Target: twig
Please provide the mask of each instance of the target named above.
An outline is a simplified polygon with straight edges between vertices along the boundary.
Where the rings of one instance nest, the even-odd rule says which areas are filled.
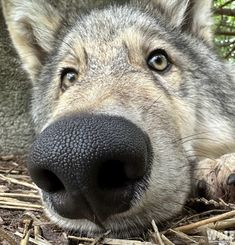
[[[108,230],[108,231],[101,235],[96,238],[91,244],[92,245],[97,245],[98,244],[105,239],[105,238],[111,231],[112,230]]]
[[[39,209],[39,208],[26,207],[22,206],[18,205],[20,206],[14,206],[4,205],[0,205],[0,208],[5,209],[21,210],[33,211],[37,211],[38,212],[42,211],[42,208]]]
[[[7,155],[5,156],[0,156],[0,160],[5,161],[10,161],[14,159],[14,155]]]
[[[21,239],[20,245],[28,245],[29,238],[31,233],[31,230],[28,230],[24,237]]]
[[[235,10],[228,8],[215,8],[213,12],[214,12],[215,15],[222,15],[231,16],[235,16]]]
[[[225,59],[228,59],[229,57],[229,56],[233,55],[231,54],[235,52],[235,47],[234,47],[226,54]]]
[[[17,201],[19,202],[15,202],[1,201],[0,199],[0,205],[4,205],[15,206],[27,207],[39,209],[43,209],[44,208],[40,205],[34,204],[27,202]]]
[[[207,225],[205,225],[201,227],[199,227],[199,229],[203,229],[208,228],[216,230],[225,230],[229,228],[234,228],[235,226],[235,220],[233,217],[232,219],[228,219],[216,222],[217,223],[211,223]]]
[[[233,31],[216,31],[215,34],[218,35],[231,36],[235,36],[235,32]]]
[[[211,210],[205,211],[201,213],[194,214],[190,216],[187,216],[178,221],[174,224],[174,227],[179,226],[177,225],[187,222],[185,221],[189,221],[195,218],[199,218],[198,219],[202,216],[203,216],[216,212],[224,213],[225,212],[229,210],[223,209],[221,210],[217,209],[213,209]],[[173,229],[175,228],[170,227]]]
[[[229,4],[230,4],[235,0],[230,0],[226,2],[219,7],[222,8]]]
[[[165,245],[173,245],[175,244],[171,242],[166,236],[162,234],[161,236],[162,240],[163,241]]]
[[[33,243],[37,245],[53,245],[51,243],[44,239],[39,238],[36,240],[32,238],[29,237],[29,242]],[[15,235],[21,238],[23,237],[23,233],[22,235],[21,233],[17,231],[17,232],[14,233]]]
[[[28,243],[31,232],[32,225],[33,221],[32,219],[28,220],[24,220],[25,226],[24,224],[24,229],[23,236],[21,240],[20,245],[27,245]]]
[[[34,225],[34,236],[35,240],[39,240],[42,235],[42,233],[41,229],[39,225]]]
[[[96,239],[93,238],[81,237],[72,236],[70,235],[66,237],[69,239],[83,242],[92,242]]]
[[[194,243],[197,244],[197,242],[182,232],[170,229],[170,231],[180,238],[184,240],[188,243],[190,240],[190,243]]]
[[[6,174],[10,171],[8,169],[2,168],[0,169],[0,173]],[[17,170],[12,170],[11,172],[11,176],[13,174],[19,174],[19,171]]]
[[[164,245],[164,244],[163,242],[160,234],[156,224],[154,220],[152,220],[151,224],[152,222],[152,228],[153,226],[154,233],[152,233],[153,239],[154,237],[154,242],[155,242],[160,245]]]
[[[36,199],[40,199],[40,196],[39,195],[31,194],[14,193],[0,193],[0,197],[12,197],[25,198]]]
[[[21,166],[17,164],[16,165],[9,169],[6,173],[7,175],[12,173],[13,171],[17,171],[15,170]]]
[[[16,173],[14,174],[10,173],[12,174],[7,175],[7,177],[11,178],[25,180],[23,181],[27,180],[27,183],[30,183],[31,181],[31,179],[28,175]]]
[[[22,181],[17,180],[13,178],[7,177],[3,176],[5,175],[0,174],[0,179],[5,180],[3,181],[11,182],[11,183],[20,185],[31,188],[32,189],[37,189],[37,187],[35,185]]]
[[[188,232],[201,226],[221,220],[233,217],[235,216],[235,210],[228,212],[223,214],[200,221],[190,224],[182,226],[173,229],[176,231],[179,231],[187,233]]]

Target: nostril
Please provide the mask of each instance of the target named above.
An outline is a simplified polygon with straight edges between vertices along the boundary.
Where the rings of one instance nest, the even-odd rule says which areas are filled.
[[[52,172],[49,170],[41,169],[36,171],[35,171],[32,173],[31,174],[36,184],[43,190],[47,192],[54,193],[65,189],[65,188],[61,180]]]
[[[104,190],[111,190],[115,189],[122,188],[129,185],[130,183],[134,182],[134,180],[129,178],[127,175],[125,168],[125,163],[121,161],[117,160],[109,160],[105,162],[101,164],[101,166],[98,173],[98,187]]]

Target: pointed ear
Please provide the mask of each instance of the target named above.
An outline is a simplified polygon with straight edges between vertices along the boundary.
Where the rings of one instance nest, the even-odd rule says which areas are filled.
[[[170,24],[174,27],[181,28],[181,30],[190,33],[195,36],[212,45],[213,40],[211,28],[212,23],[212,10],[211,12],[212,4],[212,0],[152,0],[155,7],[159,9],[161,13],[165,15],[168,20],[169,18]]]
[[[3,11],[11,38],[16,49],[22,61],[24,69],[27,71],[30,76],[31,80],[34,80],[38,73],[44,61],[48,54],[52,51],[54,39],[57,32],[59,28],[62,23],[62,18],[56,9],[55,9],[44,0],[2,0]]]

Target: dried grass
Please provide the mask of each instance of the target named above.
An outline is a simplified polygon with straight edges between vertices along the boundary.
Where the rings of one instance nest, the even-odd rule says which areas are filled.
[[[0,159],[0,244],[20,245],[33,244],[41,245],[64,244],[69,244],[72,240],[74,244],[86,244],[93,245],[97,244],[120,245],[151,245],[156,244],[163,245],[184,244],[211,244],[207,237],[208,232],[216,237],[220,240],[227,241],[227,244],[234,244],[229,236],[223,231],[235,230],[235,205],[226,203],[222,201],[217,202],[212,200],[198,199],[190,200],[191,206],[203,205],[208,209],[204,212],[196,213],[193,211],[188,211],[187,214],[176,221],[172,222],[171,226],[164,230],[159,230],[153,219],[152,224],[152,228],[149,232],[148,241],[138,240],[111,239],[106,237],[107,234],[94,238],[79,237],[67,234],[63,231],[51,224],[46,218],[43,213],[43,208],[40,202],[40,198],[37,192],[37,189],[28,176],[24,166],[18,163],[13,156],[5,156]],[[18,216],[14,216],[11,212],[19,210]],[[8,212],[8,217],[3,215]],[[55,233],[54,237],[51,235]]]

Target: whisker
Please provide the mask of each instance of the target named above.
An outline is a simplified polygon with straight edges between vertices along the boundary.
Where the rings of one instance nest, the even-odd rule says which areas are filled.
[[[182,140],[186,139],[200,135],[206,134],[210,132],[199,132],[201,133],[197,133],[183,137],[172,142],[172,143],[176,143],[180,141],[184,141]]]

